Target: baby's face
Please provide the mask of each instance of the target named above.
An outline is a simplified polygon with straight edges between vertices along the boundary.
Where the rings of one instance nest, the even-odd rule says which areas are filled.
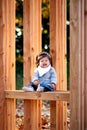
[[[39,65],[40,67],[45,68],[49,66],[50,65],[50,61],[49,61],[48,57],[45,57],[41,59],[39,63]]]

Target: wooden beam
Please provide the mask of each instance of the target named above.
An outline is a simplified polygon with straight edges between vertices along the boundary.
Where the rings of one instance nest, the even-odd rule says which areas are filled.
[[[86,130],[87,128],[87,0],[70,0],[70,35],[70,93],[71,113],[71,120],[70,118],[71,124],[70,122],[71,130],[72,130],[74,125],[74,130]]]
[[[50,0],[50,51],[52,56],[53,62],[53,66],[55,67],[57,74],[58,79],[57,90],[67,90],[67,76],[66,71],[67,73],[66,69],[67,67],[66,56],[66,0]],[[56,106],[56,117],[53,109],[53,112],[51,112],[52,118],[51,116],[52,120],[55,116],[56,119],[53,121],[55,121],[53,126],[57,125],[56,126],[56,129],[55,127],[51,127],[51,130],[66,130],[67,128],[66,115],[67,117],[66,112],[66,103],[64,102],[59,102],[59,101],[56,103],[54,103]],[[52,123],[53,124],[53,122],[51,119]],[[52,107],[53,105],[53,104],[52,102]]]
[[[83,13],[81,14],[84,14],[84,23],[83,21],[84,29],[84,37],[83,35],[84,39],[84,41],[85,47],[84,45],[85,53],[85,67],[84,71],[85,75],[85,85],[83,90],[84,96],[84,124],[82,128],[85,129],[87,129],[87,81],[86,83],[87,77],[87,0],[84,0],[84,1],[83,5],[85,5],[81,7],[85,7],[83,9]],[[83,27],[83,26],[82,25],[82,27]],[[85,90],[85,91],[84,92],[84,90]],[[83,120],[83,119],[82,118],[82,120]],[[82,123],[83,125],[83,122]]]
[[[27,85],[31,80],[34,70],[36,66],[35,64],[36,56],[41,50],[41,0],[24,0],[24,10],[23,14],[24,18],[24,85]],[[32,130],[41,130],[41,112],[40,101],[38,100],[39,101],[35,100],[37,101],[30,100],[32,101],[28,100],[24,100],[24,120],[25,120],[24,124],[24,128],[25,130],[29,130],[29,127]]]
[[[2,74],[0,73],[1,76],[3,76],[3,79],[0,79],[2,82],[1,81],[2,86],[0,87],[1,91],[1,95],[3,95],[3,91],[3,90],[8,89],[8,90],[15,89],[15,0],[2,0],[4,1],[0,1],[0,42],[1,40],[0,47],[0,52],[2,57],[0,57],[2,69],[0,66],[0,71],[4,73]],[[1,121],[1,119],[0,117],[1,128],[3,124],[4,126],[5,127],[0,129],[7,130],[14,130],[15,128],[15,100],[13,99],[7,99],[6,102],[4,101],[5,97],[3,96],[2,104],[3,106],[3,100],[4,102],[4,108],[2,114],[3,112],[4,122]],[[2,108],[0,111],[1,112]],[[2,55],[3,53],[3,57]],[[2,65],[3,63],[3,67]]]
[[[4,41],[5,49],[4,47],[5,51],[5,84],[4,89],[6,89],[10,90],[15,89],[15,0],[3,0],[3,5],[4,5],[3,9],[4,13],[3,15],[4,15]],[[15,99],[7,99],[5,103],[5,118],[4,116],[5,122],[4,120],[5,127],[4,129],[10,130],[14,130],[16,126],[16,122],[15,117],[16,106]]]
[[[66,91],[62,91],[48,92],[25,92],[21,90],[5,90],[5,98],[8,98],[6,99],[10,98],[11,99],[12,98],[17,99],[17,98],[21,99],[25,99],[40,100],[55,100],[66,101],[70,101],[70,92]]]
[[[3,130],[4,130],[4,99],[5,101],[4,96],[4,80],[5,82],[4,69],[5,69],[4,66],[5,66],[4,59],[4,54],[3,41],[3,23],[4,25],[3,20],[3,0],[1,0],[0,3],[0,82],[1,80],[0,85],[0,129]]]

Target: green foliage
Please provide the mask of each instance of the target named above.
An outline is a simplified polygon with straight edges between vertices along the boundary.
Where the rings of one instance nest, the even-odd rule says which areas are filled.
[[[16,25],[19,26],[23,26],[23,1],[21,0],[16,0]]]
[[[42,49],[49,52],[49,0],[43,0],[42,3]]]
[[[69,22],[70,18],[70,0],[67,0],[67,19]]]
[[[69,84],[70,81],[70,24],[67,24],[67,88],[69,91],[70,87],[69,88],[70,84],[69,86],[70,82]],[[70,21],[70,0],[67,0],[67,21]]]
[[[16,87],[17,90],[22,89],[23,85],[23,62],[22,62],[19,60],[17,60],[16,63],[16,85],[17,89]]]
[[[19,89],[17,90],[22,89],[23,83],[23,1],[21,0],[16,0],[16,33],[15,31],[16,35],[16,89]]]

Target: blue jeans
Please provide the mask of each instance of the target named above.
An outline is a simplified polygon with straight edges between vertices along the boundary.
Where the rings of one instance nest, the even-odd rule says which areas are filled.
[[[42,84],[44,83],[41,84],[39,85],[45,88],[45,91],[54,91],[54,89],[48,84]]]
[[[48,84],[43,84],[43,83],[39,85],[42,87],[44,87],[44,91],[54,91],[54,89]],[[35,90],[36,90],[38,86],[36,85],[32,82],[30,82],[30,84],[34,89]]]

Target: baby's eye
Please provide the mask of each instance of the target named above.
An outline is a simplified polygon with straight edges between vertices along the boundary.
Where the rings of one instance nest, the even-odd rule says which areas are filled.
[[[43,62],[43,60],[40,61]]]

